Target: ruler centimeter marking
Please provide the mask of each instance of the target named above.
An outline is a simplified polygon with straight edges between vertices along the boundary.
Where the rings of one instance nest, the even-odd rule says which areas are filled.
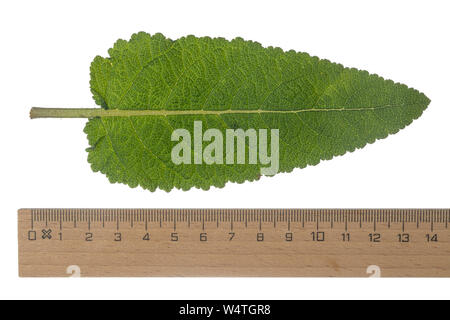
[[[281,211],[269,209],[160,209],[30,209],[21,212],[28,213],[32,230],[36,222],[44,222],[46,227],[50,223],[59,222],[62,229],[62,223],[71,222],[77,229],[80,222],[87,222],[89,227],[92,223],[101,222],[101,227],[105,227],[105,222],[114,222],[120,230],[120,223],[129,223],[132,228],[136,222],[158,222],[161,227],[164,222],[178,223],[187,222],[189,226],[191,222],[202,222],[204,228],[205,222],[226,222],[233,223],[235,214],[239,216],[238,222],[244,221],[247,228],[249,223],[258,222],[259,226],[267,222],[272,222],[275,229],[277,226],[276,222],[288,222],[289,227],[292,222],[302,221],[302,228],[307,223],[315,222],[317,230],[321,227],[334,229],[335,223],[343,223],[348,230],[348,223],[358,222],[365,223],[373,223],[375,231],[377,224],[387,223],[389,229],[393,223],[400,223],[404,232],[405,223],[415,222],[420,229],[420,224],[428,224],[432,232],[435,223],[442,224],[447,230],[450,219],[450,210],[442,209],[429,209],[415,210],[409,214],[411,210],[407,209],[396,209],[381,213],[377,211],[369,209],[282,209]],[[231,214],[223,215],[224,210]],[[330,222],[329,226],[323,225]]]
[[[68,276],[66,268],[76,266],[80,271],[80,275],[96,277],[107,276],[327,276],[360,277],[368,276],[366,270],[380,270],[375,275],[391,277],[450,277],[450,233],[448,229],[450,218],[450,209],[24,209],[19,211],[19,274],[25,277]]]

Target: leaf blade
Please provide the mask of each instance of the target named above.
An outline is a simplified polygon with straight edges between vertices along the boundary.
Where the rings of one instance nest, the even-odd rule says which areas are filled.
[[[193,187],[207,189],[213,186],[222,187],[228,182],[252,181],[259,178],[261,165],[174,165],[170,159],[170,149],[174,144],[169,137],[175,128],[185,128],[193,135],[193,121],[201,120],[205,129],[217,128],[224,132],[228,128],[280,128],[280,172],[289,172],[354,150],[398,131],[420,116],[430,100],[420,92],[363,71],[348,68],[301,53],[291,51],[285,52],[278,48],[263,48],[260,44],[250,41],[187,37],[172,41],[159,34],[152,36],[140,32],[127,41],[119,40],[110,52],[110,58],[96,58],[91,67],[91,87],[95,101],[105,109],[112,110],[161,112],[166,114],[144,115],[132,114],[124,116],[92,118],[85,128],[90,144],[88,160],[94,171],[101,171],[113,182],[125,183],[133,187],[139,186],[153,191],[158,188],[169,191],[173,188],[187,190]],[[190,114],[173,114],[181,111]]]

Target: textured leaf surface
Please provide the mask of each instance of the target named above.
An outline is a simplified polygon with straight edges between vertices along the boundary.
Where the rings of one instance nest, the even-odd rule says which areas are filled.
[[[278,48],[263,48],[260,44],[238,38],[230,41],[220,38],[198,38],[190,36],[173,41],[160,34],[139,33],[132,36],[130,41],[119,40],[109,52],[109,58],[96,57],[91,66],[91,89],[96,103],[105,109],[136,110],[161,110],[158,115],[108,117],[91,118],[85,128],[90,144],[88,159],[94,171],[105,173],[111,182],[125,183],[132,187],[140,186],[148,190],[180,188],[185,190],[195,187],[207,189],[212,186],[223,187],[227,181],[240,182],[256,180],[260,175],[260,165],[239,164],[229,165],[186,164],[176,165],[171,161],[171,149],[177,143],[171,141],[172,130],[183,127],[192,133],[194,120],[203,121],[203,129],[216,128],[223,131],[228,128],[274,128],[279,129],[280,145],[280,172],[289,172],[354,150],[398,131],[420,116],[430,100],[422,93],[378,76],[293,51],[285,52]],[[189,114],[164,114],[164,110],[173,111],[190,111]]]

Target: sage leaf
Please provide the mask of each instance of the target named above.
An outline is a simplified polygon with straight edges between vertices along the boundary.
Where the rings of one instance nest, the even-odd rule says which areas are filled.
[[[237,38],[231,41],[221,38],[187,36],[176,40],[169,39],[160,34],[151,35],[142,32],[133,35],[129,41],[118,40],[109,51],[109,57],[96,56],[91,65],[91,89],[95,102],[102,108],[84,109],[54,109],[32,108],[31,117],[89,118],[85,130],[89,142],[88,159],[93,171],[104,173],[112,183],[121,183],[154,191],[159,188],[168,191],[174,188],[185,190],[195,187],[207,190],[212,186],[222,187],[228,182],[256,181],[262,174],[272,175],[278,172],[288,172],[340,156],[397,132],[419,117],[431,101],[417,90],[367,72],[349,68],[299,52],[270,47],[265,48],[258,43]]]

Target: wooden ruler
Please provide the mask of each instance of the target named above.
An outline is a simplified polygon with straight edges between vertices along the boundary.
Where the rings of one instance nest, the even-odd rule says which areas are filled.
[[[371,276],[394,277],[450,277],[450,233],[448,227],[450,216],[450,209],[24,209],[19,211],[19,275],[25,277],[64,277],[71,276],[94,277],[193,276],[226,276],[311,277],[366,277]]]

